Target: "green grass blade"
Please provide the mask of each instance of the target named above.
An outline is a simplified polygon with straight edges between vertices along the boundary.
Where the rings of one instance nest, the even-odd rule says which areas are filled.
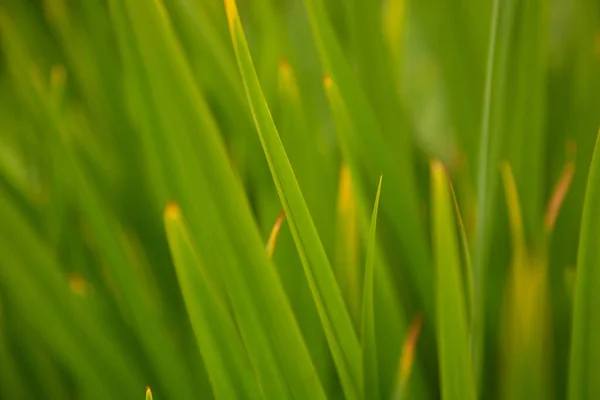
[[[363,393],[364,399],[377,399],[380,397],[379,390],[378,361],[375,329],[374,310],[374,276],[376,244],[376,233],[377,219],[381,189],[382,177],[380,177],[372,214],[367,247],[367,251],[364,280],[361,328],[361,334],[363,361]]]
[[[481,377],[481,363],[483,359],[484,317],[484,304],[483,285],[485,281],[485,265],[491,238],[491,232],[490,223],[494,192],[493,179],[498,155],[495,150],[498,145],[497,141],[493,141],[490,123],[493,106],[492,102],[495,77],[498,73],[496,56],[497,50],[497,37],[499,33],[500,0],[493,0],[490,33],[486,65],[485,85],[482,114],[478,167],[477,204],[477,223],[475,235],[475,249],[473,263],[474,300],[474,319],[473,323],[474,335],[473,355],[476,381]]]
[[[135,1],[126,1],[126,8],[117,0],[110,2],[114,19],[118,21],[124,54],[130,54],[131,78],[137,80],[139,91],[132,94],[138,104],[134,117],[140,120],[148,158],[157,164],[152,168],[162,173],[162,190],[158,191],[159,201],[163,204],[172,199],[177,200],[185,214],[199,250],[210,269],[214,281],[220,283],[222,294],[230,299],[234,316],[261,387],[267,398],[290,398],[292,393],[300,397],[324,398],[323,390],[276,270],[267,261],[263,243],[252,215],[249,203],[233,170],[226,148],[208,104],[195,84],[190,68],[172,31],[172,25],[161,2],[155,1],[143,8],[136,7]]]
[[[145,399],[148,400],[153,400],[153,397],[150,387],[147,387],[146,390],[146,394]]]
[[[597,338],[600,333],[600,316],[597,311],[600,304],[597,297],[600,292],[600,211],[600,202],[600,134],[597,138],[589,173],[582,220],[576,277],[572,335],[569,377],[569,400],[575,400],[596,398],[600,397],[600,381],[597,376],[600,369],[600,343]]]
[[[360,368],[361,362],[360,346],[350,317],[345,305],[328,259],[309,212],[274,124],[257,77],[242,28],[235,2],[231,0],[225,2],[233,44],[259,136],[281,201],[290,225],[291,230],[311,288],[344,391],[347,397],[353,399],[359,397]]]
[[[261,398],[261,392],[257,384],[255,373],[250,363],[234,322],[223,299],[218,294],[218,289],[205,271],[206,267],[192,242],[191,236],[177,204],[172,203],[166,207],[164,219],[167,235],[178,277],[198,345],[205,362],[214,393],[217,399]]]
[[[447,177],[443,165],[437,161],[431,163],[432,185],[432,193],[433,239],[436,264],[436,294],[438,341],[441,377],[442,398],[449,400],[462,400],[475,399],[475,387],[470,357],[465,298],[456,234],[455,221],[451,203],[451,199]]]
[[[448,175],[448,180],[452,197],[455,212],[458,222],[462,251],[464,259],[463,280],[467,289],[465,293],[468,315],[467,319],[469,328],[469,334],[472,335],[472,326],[474,315],[474,288],[472,264],[471,257],[471,251],[469,245],[466,231],[462,217],[460,212],[459,205],[452,182]]]

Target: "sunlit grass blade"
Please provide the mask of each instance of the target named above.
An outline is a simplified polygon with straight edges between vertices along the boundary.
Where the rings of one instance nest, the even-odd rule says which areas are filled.
[[[151,388],[150,387],[146,387],[146,394],[145,399],[148,400],[153,400],[153,396],[151,390]]]
[[[218,289],[205,271],[207,267],[201,259],[200,255],[194,245],[179,206],[175,203],[171,203],[165,208],[164,221],[167,235],[178,277],[188,312],[200,351],[203,357],[216,399],[255,398],[262,398],[253,368],[250,364],[244,347],[234,322],[228,310],[224,299],[219,296]]]
[[[377,219],[382,180],[382,176],[380,176],[378,187],[374,204],[368,238],[364,279],[361,326],[361,338],[363,361],[362,369],[363,373],[362,377],[363,381],[363,393],[364,399],[378,399],[380,395],[379,387],[378,364],[374,314],[374,302],[373,295],[375,274],[374,276],[376,244],[376,233]]]
[[[595,398],[600,397],[600,381],[597,374],[600,369],[600,343],[598,339],[600,332],[600,316],[597,311],[600,304],[597,297],[600,292],[600,219],[600,168],[600,135],[598,135],[590,168],[582,220],[576,276],[574,305],[569,378],[569,400],[575,400]]]
[[[448,181],[444,167],[439,161],[432,161],[431,166],[431,174],[432,210],[433,224],[432,229],[436,271],[436,285],[437,329],[442,397],[447,400],[459,400],[475,399],[475,385],[470,355],[469,340],[467,326],[467,315],[456,233],[456,227]]]
[[[237,11],[237,6],[233,0],[226,0],[225,4],[234,48],[260,139],[281,201],[289,221],[290,226],[321,320],[340,378],[345,395],[350,399],[359,398],[360,367],[361,363],[360,346],[349,315],[338,287],[328,259],[309,212],[274,124],[255,71]]]

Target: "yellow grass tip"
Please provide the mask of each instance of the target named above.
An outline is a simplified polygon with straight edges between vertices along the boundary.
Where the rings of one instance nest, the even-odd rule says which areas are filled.
[[[171,220],[169,221],[179,220],[181,217],[181,210],[177,202],[173,201],[170,201],[165,208],[164,215],[165,220]]]
[[[545,215],[544,216],[544,227],[549,232],[553,230],[557,217],[571,185],[575,170],[576,144],[573,140],[569,140],[567,144],[567,159],[569,160],[563,169],[559,178],[553,190],[547,206]]]
[[[237,6],[235,0],[224,0],[224,2],[228,23],[230,28],[232,30],[234,21],[238,18],[238,13]]]
[[[343,164],[340,169],[339,185],[338,204],[339,210],[343,211],[346,213],[354,210],[355,206],[354,200],[352,192],[352,187],[350,171],[347,165]]]
[[[73,274],[68,277],[68,282],[70,290],[75,294],[79,296],[84,297],[89,293],[89,288],[87,283],[85,279],[79,274]]]
[[[151,390],[149,386],[147,386],[146,389],[146,400],[153,400],[153,396]]]
[[[420,312],[413,320],[409,329],[408,335],[403,345],[400,363],[400,380],[401,386],[405,386],[411,372],[414,361],[415,349],[420,334],[423,316]]]
[[[67,72],[64,66],[59,64],[52,67],[50,73],[50,81],[52,86],[55,87],[61,87],[65,84],[67,76]]]
[[[285,216],[285,212],[281,211],[273,227],[267,242],[266,250],[268,259],[271,259],[274,253],[276,242]]]

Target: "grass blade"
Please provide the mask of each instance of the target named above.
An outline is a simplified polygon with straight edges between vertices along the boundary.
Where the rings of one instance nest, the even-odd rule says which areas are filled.
[[[359,398],[360,367],[361,361],[360,346],[349,314],[346,308],[330,264],[311,217],[272,119],[256,74],[234,0],[226,0],[225,4],[234,48],[259,136],[281,201],[289,222],[292,233],[309,282],[346,397],[352,399]]]
[[[452,208],[448,181],[444,167],[438,160],[431,163],[432,185],[432,192],[433,238],[436,269],[436,297],[438,340],[441,376],[442,398],[449,400],[462,400],[475,399],[475,387],[469,353],[466,308],[456,233],[454,216]]]
[[[214,393],[217,399],[261,398],[261,392],[257,384],[255,373],[250,364],[237,329],[224,301],[218,294],[218,289],[205,271],[206,267],[192,242],[190,234],[178,205],[172,202],[165,210],[164,218],[167,235],[178,277],[198,345],[205,362]]]
[[[597,296],[600,291],[600,210],[598,206],[600,202],[600,134],[597,138],[589,174],[581,227],[575,288],[575,292],[569,378],[569,399],[574,400],[596,398],[600,397],[600,382],[597,377],[600,369],[600,343],[597,339],[600,334],[600,315],[596,312],[600,304]]]
[[[376,233],[377,219],[381,189],[382,177],[380,177],[372,215],[367,250],[364,281],[361,328],[362,351],[363,357],[363,395],[365,399],[379,399],[379,384],[377,351],[375,329],[373,289],[374,291],[374,272],[376,245]]]
[[[184,212],[199,249],[210,269],[213,280],[221,285],[222,295],[230,298],[233,314],[261,387],[266,397],[284,399],[292,396],[324,398],[323,390],[277,272],[267,261],[264,246],[252,215],[249,202],[233,169],[223,140],[214,117],[204,97],[195,84],[190,68],[174,35],[171,23],[161,1],[153,1],[146,7],[138,8],[135,1],[126,1],[125,8],[119,0],[110,1],[112,14],[119,25],[124,54],[129,55],[130,79],[138,85],[132,92],[137,108],[132,118],[139,118],[148,158],[157,164],[151,168],[163,174],[158,195],[160,204],[176,198]]]

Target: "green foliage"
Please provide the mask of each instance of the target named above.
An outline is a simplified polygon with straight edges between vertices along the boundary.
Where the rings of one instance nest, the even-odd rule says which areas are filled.
[[[597,1],[358,0],[2,0],[0,8],[0,399],[138,399],[213,399],[435,399],[559,399],[591,399],[600,396],[598,299],[600,151],[596,133],[600,122],[600,10]]]

